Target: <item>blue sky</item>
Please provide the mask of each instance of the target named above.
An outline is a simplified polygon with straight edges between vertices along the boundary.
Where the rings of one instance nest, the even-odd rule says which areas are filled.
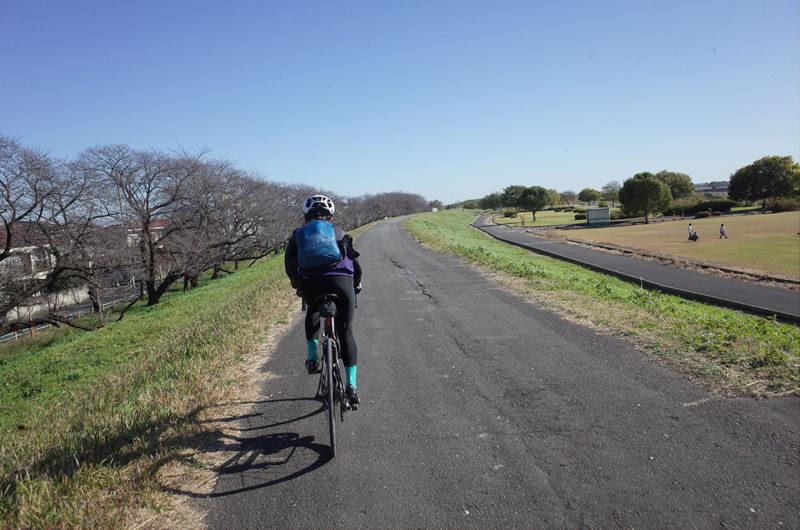
[[[666,169],[688,173],[697,182],[727,179],[734,170],[766,155],[791,155],[800,161],[800,18],[796,1],[476,1],[468,0],[276,1],[65,1],[3,0],[0,4],[0,47],[3,51],[0,88],[0,133],[67,158],[96,145],[120,143],[142,149],[211,148],[213,157],[229,159],[274,181],[310,184],[349,196],[400,190],[447,202],[478,198],[513,183],[576,191],[626,179],[638,172]]]

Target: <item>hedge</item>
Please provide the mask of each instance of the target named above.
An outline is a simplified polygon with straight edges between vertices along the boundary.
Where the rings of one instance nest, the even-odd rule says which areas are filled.
[[[800,202],[795,199],[778,199],[771,204],[768,209],[774,212],[781,212],[792,211],[800,209]]]
[[[734,207],[739,206],[739,202],[729,199],[713,199],[688,205],[684,203],[673,203],[669,209],[664,212],[665,215],[679,215],[683,214],[690,215],[703,211],[722,212],[728,212]]]

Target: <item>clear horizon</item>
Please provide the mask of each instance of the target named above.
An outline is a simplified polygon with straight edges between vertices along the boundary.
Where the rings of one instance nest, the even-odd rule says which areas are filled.
[[[142,2],[134,4],[10,0],[0,4],[0,43],[7,52],[0,103],[0,133],[65,158],[93,146],[120,143],[139,149],[212,149],[211,157],[228,159],[273,181],[311,185],[349,196],[395,191],[413,192],[446,203],[479,198],[515,183],[577,192],[646,171],[670,170],[689,174],[696,183],[726,180],[735,170],[767,155],[800,157],[800,24],[796,2],[721,1],[653,3],[614,1],[601,5],[580,0],[548,5],[530,1],[326,2]]]

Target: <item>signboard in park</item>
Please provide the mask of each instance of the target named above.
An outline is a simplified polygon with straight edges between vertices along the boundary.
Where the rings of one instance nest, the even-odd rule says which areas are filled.
[[[587,223],[590,225],[601,225],[610,223],[610,209],[606,207],[607,208],[592,208],[587,210]]]

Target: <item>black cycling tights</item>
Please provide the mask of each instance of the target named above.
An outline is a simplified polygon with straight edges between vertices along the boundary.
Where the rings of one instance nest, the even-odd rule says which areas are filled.
[[[341,356],[346,366],[352,366],[357,364],[357,348],[352,329],[355,306],[355,295],[353,281],[353,277],[333,275],[309,278],[303,278],[301,290],[305,301],[308,307],[305,322],[306,340],[312,340],[316,338],[320,325],[319,304],[314,304],[313,300],[323,294],[333,293],[338,296],[336,301],[337,313],[335,320],[336,333],[341,343]]]

